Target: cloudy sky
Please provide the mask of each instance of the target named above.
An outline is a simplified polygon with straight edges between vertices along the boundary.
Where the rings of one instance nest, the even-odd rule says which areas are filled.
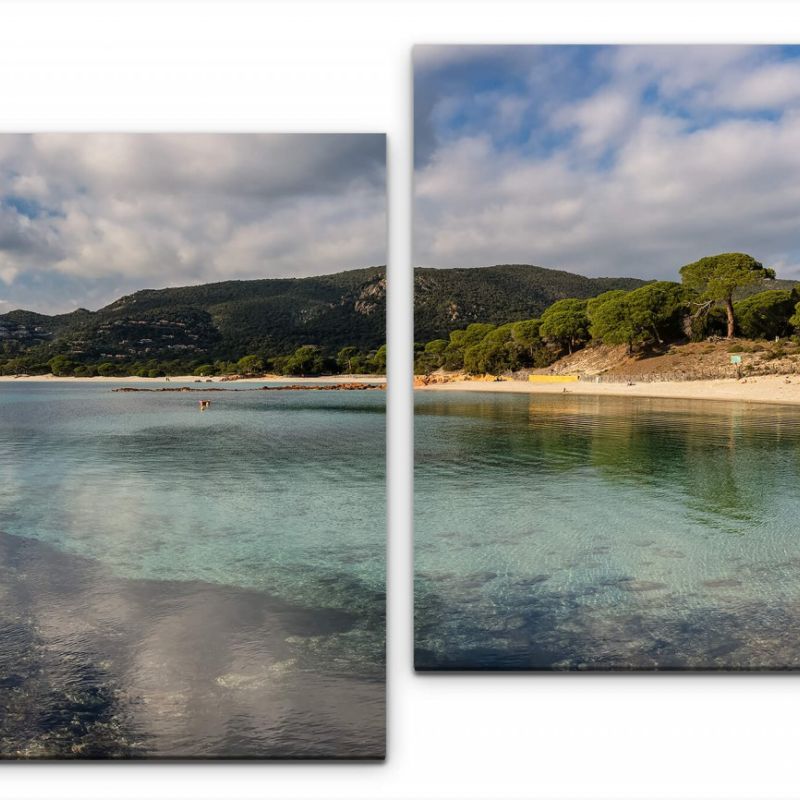
[[[304,276],[385,263],[385,138],[381,135],[33,134],[0,134],[0,312],[21,307],[48,313],[68,311],[80,307],[96,309],[133,290],[234,279]]]
[[[593,275],[622,275],[676,279],[678,267],[705,254],[744,250],[778,270],[779,277],[800,279],[800,47],[671,46],[569,47],[521,46],[415,47],[415,264],[427,266],[475,266],[502,263],[531,263]]]

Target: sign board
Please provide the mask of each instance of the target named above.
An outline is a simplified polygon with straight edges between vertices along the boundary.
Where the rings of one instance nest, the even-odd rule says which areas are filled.
[[[736,365],[738,365],[742,363],[742,356],[740,355],[731,355],[730,358],[730,363]]]

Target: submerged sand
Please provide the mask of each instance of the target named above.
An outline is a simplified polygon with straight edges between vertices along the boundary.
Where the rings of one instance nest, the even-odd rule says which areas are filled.
[[[415,391],[469,391],[503,393],[558,394],[569,393],[577,395],[731,401],[780,404],[800,404],[800,375],[772,375],[738,379],[699,380],[691,381],[633,382],[630,386],[626,383],[596,383],[590,378],[584,381],[542,384],[519,380],[484,381],[480,380],[459,380],[415,386]]]

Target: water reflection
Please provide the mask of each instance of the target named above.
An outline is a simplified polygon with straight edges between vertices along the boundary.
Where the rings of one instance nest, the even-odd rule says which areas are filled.
[[[385,509],[383,393],[285,392],[229,392],[216,394],[211,412],[199,415],[195,397],[174,393],[112,393],[108,384],[18,382],[0,387],[0,578],[0,757],[381,757],[384,745]]]
[[[782,668],[798,666],[799,641],[785,626],[800,621],[800,543],[797,539],[800,416],[794,408],[660,400],[512,395],[424,395],[417,399],[416,540],[417,665],[421,668],[623,668]]]
[[[317,653],[358,627],[358,619],[345,611],[294,607],[257,591],[192,582],[129,580],[114,577],[96,561],[66,555],[36,541],[0,534],[0,634],[4,645],[0,653],[0,754],[6,757],[265,757],[381,757],[383,746],[383,674],[359,675],[321,662]]]

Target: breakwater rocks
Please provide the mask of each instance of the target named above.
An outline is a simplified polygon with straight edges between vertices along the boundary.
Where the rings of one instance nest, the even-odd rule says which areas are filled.
[[[199,388],[191,387],[120,387],[112,389],[113,392],[199,392],[205,393],[212,392],[247,391],[349,391],[386,390],[386,383],[338,383],[336,384],[292,384],[229,389],[230,388],[210,387]]]
[[[159,387],[155,388],[139,387],[120,387],[112,389],[112,392],[124,392],[122,393],[132,392],[218,392],[231,391],[226,389],[206,387],[202,389],[190,387]]]

